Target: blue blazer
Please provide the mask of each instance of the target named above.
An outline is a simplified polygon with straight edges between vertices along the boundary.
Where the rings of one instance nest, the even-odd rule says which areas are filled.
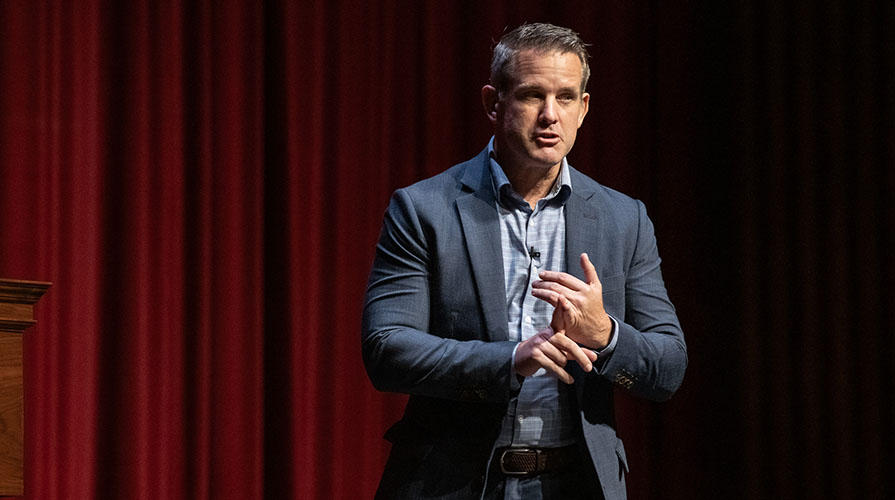
[[[376,497],[416,499],[478,498],[482,493],[493,449],[508,402],[520,390],[510,362],[516,343],[508,340],[506,296],[498,217],[486,149],[480,154],[433,177],[396,191],[386,212],[367,289],[362,323],[362,352],[368,374],[377,390],[410,394],[403,418],[385,434],[393,447]],[[566,365],[576,382],[568,389],[574,391],[584,454],[590,457],[606,500],[625,499],[624,476],[628,469],[623,444],[616,434],[613,407],[613,386],[643,398],[659,401],[668,399],[680,385],[688,362],[683,334],[663,282],[653,228],[642,203],[606,187],[570,167],[572,194],[565,207],[567,271],[584,280],[578,257],[586,251],[602,280],[605,311],[619,321],[618,340],[612,357],[587,374],[574,362]]]

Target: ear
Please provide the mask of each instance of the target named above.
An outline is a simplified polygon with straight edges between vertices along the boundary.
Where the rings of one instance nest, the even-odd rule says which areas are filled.
[[[488,117],[492,124],[496,124],[499,106],[499,94],[496,88],[490,85],[486,85],[481,89],[482,104]]]
[[[578,127],[580,128],[587,113],[589,109],[589,100],[590,96],[587,92],[582,95],[582,105],[580,111],[579,110]]]

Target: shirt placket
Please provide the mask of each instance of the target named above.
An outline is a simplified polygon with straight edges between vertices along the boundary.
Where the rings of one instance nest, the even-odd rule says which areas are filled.
[[[546,257],[546,249],[542,249],[541,226],[543,202],[541,200],[533,211],[525,211],[526,220],[524,228],[525,232],[524,240],[528,265],[527,270],[527,286],[521,301],[521,332],[523,340],[530,338],[547,325],[543,316],[537,312],[537,299],[531,295],[531,285],[535,281]],[[541,419],[527,420],[537,410],[529,405],[534,401],[528,400],[523,393],[517,403],[516,412],[516,422],[513,439],[513,443],[525,443],[538,438],[542,424]],[[546,369],[541,368],[531,376],[540,377],[546,375]],[[522,389],[524,393],[531,389],[531,380],[529,386]]]
[[[541,241],[539,229],[542,211],[541,202],[534,209],[526,214],[525,234],[524,243],[528,265],[527,270],[527,286],[521,302],[522,326],[522,339],[526,340],[534,335],[544,327],[543,318],[538,317],[535,306],[537,299],[531,295],[531,284],[538,279],[538,273],[542,265]]]

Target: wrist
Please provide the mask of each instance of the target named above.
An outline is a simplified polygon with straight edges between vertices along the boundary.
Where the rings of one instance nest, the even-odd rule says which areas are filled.
[[[585,346],[597,350],[603,349],[609,345],[612,338],[614,327],[614,323],[608,315],[603,315],[603,319],[595,328],[595,333],[590,340]]]

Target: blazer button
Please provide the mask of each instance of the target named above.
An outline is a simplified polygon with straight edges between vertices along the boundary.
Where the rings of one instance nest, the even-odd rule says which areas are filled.
[[[623,370],[615,376],[614,383],[618,386],[624,389],[630,389],[633,385],[636,379],[631,373],[625,370]]]

